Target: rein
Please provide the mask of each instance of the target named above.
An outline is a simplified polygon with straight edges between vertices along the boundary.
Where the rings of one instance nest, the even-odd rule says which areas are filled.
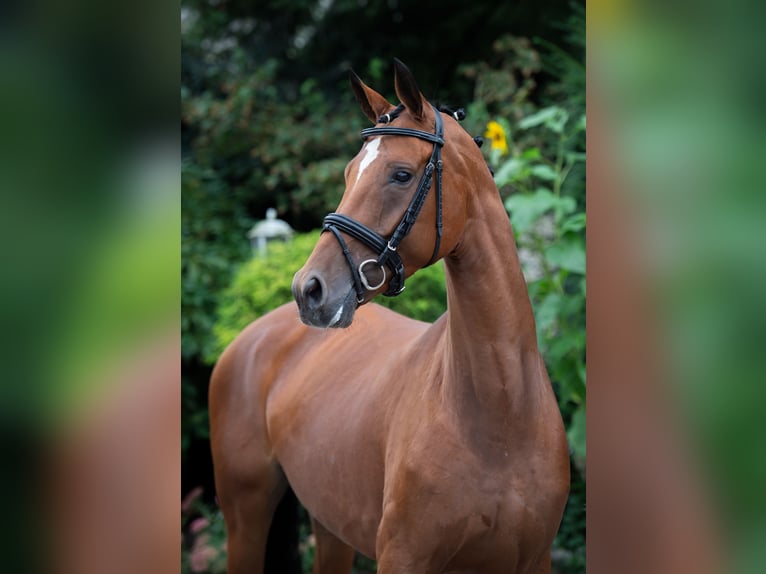
[[[441,149],[444,144],[443,133],[443,121],[439,110],[433,106],[435,114],[435,132],[431,133],[414,129],[393,127],[388,125],[363,129],[361,135],[363,139],[380,135],[389,135],[413,137],[433,143],[433,150],[415,193],[400,222],[388,239],[361,223],[346,215],[338,213],[330,213],[324,219],[322,231],[331,231],[338,242],[350,268],[355,287],[358,305],[363,303],[365,290],[372,291],[382,287],[386,280],[386,265],[393,275],[384,296],[397,296],[404,290],[405,272],[404,265],[397,251],[398,246],[410,231],[422,209],[436,171],[435,195],[436,203],[436,235],[433,253],[426,266],[433,264],[438,256],[442,233],[442,170]],[[377,258],[366,259],[357,265],[340,233],[345,233],[360,241],[377,253]],[[382,270],[382,279],[376,284],[371,284],[364,271],[370,265],[376,266]],[[404,107],[400,105],[390,113],[382,115],[377,122],[388,124],[400,114]]]

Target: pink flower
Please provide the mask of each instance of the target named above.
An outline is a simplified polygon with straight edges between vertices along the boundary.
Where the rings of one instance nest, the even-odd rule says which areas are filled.
[[[194,534],[198,534],[205,529],[210,525],[209,521],[205,517],[200,517],[191,522],[190,527],[190,532]]]
[[[181,508],[182,512],[188,512],[191,508],[194,502],[202,495],[203,491],[202,487],[198,486],[191,490],[187,495],[182,501]]]
[[[195,545],[190,556],[190,564],[192,572],[203,572],[207,571],[211,561],[218,555],[219,551],[212,546],[204,545]]]

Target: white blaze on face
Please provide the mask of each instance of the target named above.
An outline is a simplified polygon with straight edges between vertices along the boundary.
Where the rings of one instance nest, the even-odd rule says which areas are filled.
[[[356,180],[357,184],[364,170],[375,160],[378,155],[380,142],[382,140],[378,137],[367,142],[362,150],[366,153],[365,154],[360,164]]]

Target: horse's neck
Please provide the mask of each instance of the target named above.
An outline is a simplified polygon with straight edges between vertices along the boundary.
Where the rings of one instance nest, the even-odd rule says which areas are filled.
[[[446,342],[445,379],[441,392],[462,421],[468,421],[470,433],[486,435],[486,431],[495,436],[519,436],[512,426],[523,425],[526,418],[534,415],[536,403],[541,394],[540,386],[547,383],[537,347],[534,318],[508,218],[498,196],[487,193],[481,203],[477,202],[471,211],[460,247],[445,260],[449,317]]]

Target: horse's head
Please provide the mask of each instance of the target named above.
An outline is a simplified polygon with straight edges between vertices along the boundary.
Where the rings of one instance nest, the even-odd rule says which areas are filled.
[[[453,250],[459,242],[466,219],[465,193],[471,188],[471,174],[478,164],[488,176],[486,165],[471,137],[449,116],[442,114],[425,100],[409,70],[398,59],[395,63],[395,90],[402,104],[394,106],[351,73],[351,84],[363,112],[377,126],[363,130],[364,146],[345,168],[345,191],[337,210],[325,218],[324,231],[307,262],[295,275],[292,288],[303,323],[319,327],[346,327],[351,324],[356,308],[378,294],[397,295],[404,287],[404,279]]]

